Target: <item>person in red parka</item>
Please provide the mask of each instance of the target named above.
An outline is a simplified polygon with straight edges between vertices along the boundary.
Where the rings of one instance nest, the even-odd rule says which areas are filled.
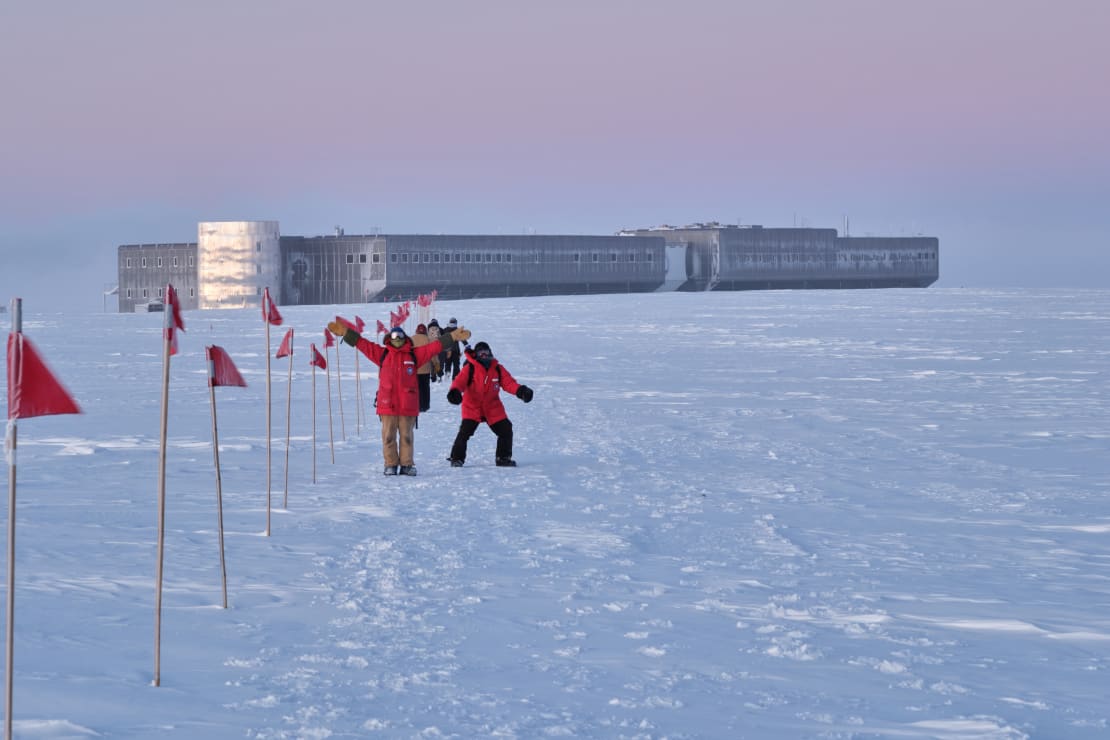
[[[528,404],[533,398],[533,391],[528,387],[518,383],[511,373],[494,358],[487,342],[478,342],[473,348],[465,350],[467,361],[453,382],[447,396],[449,402],[461,406],[462,420],[448,459],[453,467],[462,467],[466,458],[468,441],[482,422],[486,423],[497,436],[495,456],[495,465],[502,467],[514,467],[517,463],[512,459],[513,427],[500,398],[502,388]],[[464,339],[456,335],[456,340]]]
[[[439,341],[416,347],[401,327],[393,327],[385,338],[385,344],[378,344],[364,338],[355,330],[337,321],[327,325],[330,331],[355,348],[380,368],[376,408],[382,424],[382,441],[385,475],[416,475],[413,446],[413,432],[420,409],[417,370],[454,341],[469,338],[470,332],[462,327],[444,334]]]

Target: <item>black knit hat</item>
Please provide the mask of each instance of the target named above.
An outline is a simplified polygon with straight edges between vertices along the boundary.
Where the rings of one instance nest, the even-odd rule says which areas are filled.
[[[492,353],[490,348],[488,344],[484,341],[480,341],[474,345],[474,351],[476,354],[484,350]]]

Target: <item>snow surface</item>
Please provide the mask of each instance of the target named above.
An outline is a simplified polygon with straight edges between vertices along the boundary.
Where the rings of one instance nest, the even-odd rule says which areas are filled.
[[[444,462],[460,418],[439,384],[416,434],[417,478],[383,478],[376,417],[356,430],[353,350],[343,347],[345,441],[335,406],[335,464],[329,460],[324,375],[317,374],[318,483],[312,484],[310,343],[336,313],[386,320],[393,305],[282,308],[296,331],[288,507],[282,505],[287,360],[273,360],[273,533],[266,537],[265,330],[257,310],[186,313],[180,354],[172,363],[160,687],[153,686],[161,315],[52,315],[25,304],[24,329],[86,413],[19,423],[14,724],[21,738],[627,737],[632,738],[1102,738],[1110,733],[1110,476],[1107,354],[1110,350],[1110,291],[925,290],[749,292],[471,300],[437,305],[437,318],[457,317],[536,393],[531,405],[507,397],[519,469],[493,467],[494,436],[483,426],[472,440],[467,467],[453,470]],[[217,389],[230,608],[222,610],[210,408],[203,345],[227,348],[251,386]],[[373,397],[377,368],[362,360],[364,402]],[[275,352],[285,327],[270,332]]]

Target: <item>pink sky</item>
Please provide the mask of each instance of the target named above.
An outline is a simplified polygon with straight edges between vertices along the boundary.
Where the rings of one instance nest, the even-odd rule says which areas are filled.
[[[340,223],[352,234],[378,227],[387,232],[610,233],[623,227],[701,220],[840,227],[847,215],[855,233],[925,233],[942,239],[942,285],[1101,284],[1100,272],[1074,262],[1046,269],[1036,251],[1046,246],[1110,261],[1105,204],[1110,191],[1108,4],[1093,0],[1029,1],[787,0],[783,2],[597,0],[392,3],[249,0],[161,3],[133,0],[98,3],[14,0],[0,6],[0,78],[5,98],[0,136],[0,296],[25,282],[16,276],[27,248],[69,249],[99,283],[114,280],[115,247],[122,242],[192,240],[198,220],[277,219],[285,233],[324,233]]]

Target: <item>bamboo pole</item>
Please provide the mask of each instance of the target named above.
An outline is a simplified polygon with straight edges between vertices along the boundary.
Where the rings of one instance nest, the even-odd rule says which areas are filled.
[[[289,461],[291,434],[291,400],[293,357],[293,335],[290,336],[289,359],[289,364],[287,382],[287,415],[285,456],[284,465],[284,485],[283,508],[287,508],[288,504]]]
[[[265,327],[266,349],[266,475],[266,520],[265,535],[270,537],[271,531],[270,513],[271,509],[271,384],[270,339],[270,327],[268,306],[264,305],[263,310]],[[267,303],[265,293],[262,302]]]
[[[356,402],[356,434],[361,437],[362,409],[363,409],[362,402],[361,379],[359,365],[359,353],[356,349],[354,353],[355,361]]]
[[[326,370],[327,384],[328,409],[329,427],[329,442],[331,453],[331,463],[335,464],[334,451],[334,438],[333,427],[332,404],[330,389],[330,371],[331,365],[327,346],[325,346],[325,362],[327,366]],[[336,347],[336,352],[338,355],[338,347]]]
[[[16,478],[17,424],[15,419],[9,419],[5,443],[9,469],[8,477],[9,491],[8,512],[6,634],[5,687],[5,740],[12,740],[12,730],[14,664],[15,566]],[[11,331],[13,335],[21,332],[21,298],[13,298],[11,302]],[[12,389],[8,387],[8,394],[14,393]]]
[[[211,407],[213,447],[215,472],[218,522],[218,542],[219,556],[222,584],[222,608],[228,608],[226,567],[225,558],[223,517],[222,506],[222,485],[220,468],[215,389],[215,364],[210,355],[207,362],[208,366]]]
[[[341,372],[339,360],[340,350],[342,340],[336,341],[336,363],[337,385],[337,391],[339,411],[341,420],[341,439],[346,442],[345,429],[345,423],[343,402],[341,382]]]
[[[158,498],[157,507],[158,525],[156,567],[154,668],[153,685],[160,686],[160,642],[165,530],[165,493],[166,457],[171,346],[171,330],[175,331],[172,306],[166,306],[164,313],[164,327],[163,368],[160,431],[160,451],[158,467]]]
[[[316,441],[316,378],[315,351],[315,345],[311,344],[312,372],[312,468],[312,481],[314,485],[317,480]]]

